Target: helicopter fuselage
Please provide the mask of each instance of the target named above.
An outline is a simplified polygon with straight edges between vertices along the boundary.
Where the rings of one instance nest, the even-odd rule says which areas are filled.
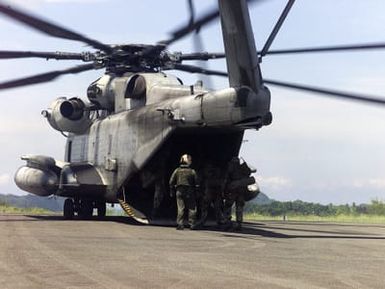
[[[136,188],[136,194],[140,194],[143,189],[153,186],[155,181],[161,178],[166,182],[169,172],[176,166],[179,154],[187,152],[193,156],[195,166],[200,167],[210,160],[223,167],[239,150],[244,129],[249,128],[258,129],[269,121],[269,113],[259,114],[258,109],[261,103],[269,94],[268,90],[260,90],[258,95],[246,87],[232,88],[216,91],[209,91],[200,86],[188,86],[165,83],[166,74],[132,74],[125,80],[126,86],[123,94],[115,94],[116,102],[125,103],[127,108],[119,112],[105,115],[101,112],[98,117],[92,119],[88,110],[83,110],[88,119],[82,120],[90,126],[82,133],[70,133],[67,140],[64,165],[56,167],[57,181],[44,193],[74,198],[92,198],[115,203],[125,187],[129,185]],[[131,80],[145,81],[145,93],[140,94],[143,99],[136,98],[133,106],[132,91],[128,92]],[[45,113],[50,123],[56,124],[55,120],[67,117],[52,115],[58,102],[55,101],[51,110]],[[22,187],[33,193],[42,194],[33,190],[38,184],[26,186],[18,173],[15,180]],[[39,166],[47,172],[47,176],[52,175],[53,169],[43,165]],[[159,159],[166,163],[161,170],[157,170]],[[108,86],[100,89],[101,93],[111,91]],[[58,107],[57,114],[61,114],[64,110]],[[110,83],[115,84],[117,80],[110,78]],[[74,131],[78,132],[79,126],[74,125]],[[33,171],[37,168],[27,164]],[[131,83],[132,87],[140,85]],[[80,116],[75,122],[84,118]],[[23,168],[23,175],[27,172]],[[171,76],[172,82],[176,79]],[[152,101],[156,98],[161,101]],[[118,99],[125,96],[123,100]],[[65,99],[60,100],[65,103]]]
[[[85,134],[71,134],[67,142],[65,159],[69,167],[84,163],[91,164],[100,175],[101,182],[106,189],[105,198],[110,202],[116,202],[119,189],[132,178],[133,174],[140,172],[148,164],[157,152],[170,150],[163,145],[170,137],[171,144],[173,138],[182,135],[194,137],[188,142],[204,144],[208,131],[217,135],[230,135],[242,133],[245,128],[259,128],[263,123],[265,116],[256,115],[259,97],[247,88],[234,89],[230,88],[224,90],[209,92],[200,87],[178,86],[172,87],[164,84],[150,86],[159,94],[163,89],[162,101],[148,104],[145,100],[142,107],[137,107],[119,112],[94,121]],[[226,162],[237,152],[232,150],[227,156],[215,157]],[[179,146],[179,151],[192,153],[187,143],[183,146]],[[212,155],[221,155],[223,150],[219,143]],[[66,185],[77,185],[60,183],[61,194],[66,194]],[[237,139],[235,147],[239,148],[241,139]],[[71,172],[65,167],[62,171],[67,173]],[[69,179],[62,175],[60,179]],[[152,94],[148,94],[150,100]],[[226,143],[220,144],[225,147]]]

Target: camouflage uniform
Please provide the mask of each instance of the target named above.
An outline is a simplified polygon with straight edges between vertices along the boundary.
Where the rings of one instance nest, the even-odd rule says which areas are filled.
[[[223,224],[223,213],[222,215],[223,204],[222,200],[223,188],[224,185],[222,173],[220,169],[210,164],[204,169],[204,193],[202,206],[201,211],[201,224],[203,225],[207,218],[209,208],[212,202],[214,206],[216,220],[217,224]]]
[[[184,215],[185,209],[188,209],[188,214],[189,224],[192,229],[194,229],[196,224],[196,213],[197,213],[195,192],[197,184],[197,176],[195,171],[186,164],[181,164],[179,168],[175,169],[170,179],[169,183],[171,191],[175,191],[173,190],[176,189],[177,212],[177,225],[179,229],[183,229],[184,221]]]
[[[245,200],[244,198],[247,191],[247,187],[240,187],[232,189],[231,186],[231,182],[237,181],[248,177],[251,171],[245,163],[241,165],[238,158],[233,158],[230,162],[228,167],[226,179],[226,187],[224,197],[225,197],[224,206],[224,217],[227,224],[231,226],[231,212],[233,204],[235,203],[236,223],[236,229],[241,229],[241,225],[243,221],[243,209],[245,204]]]

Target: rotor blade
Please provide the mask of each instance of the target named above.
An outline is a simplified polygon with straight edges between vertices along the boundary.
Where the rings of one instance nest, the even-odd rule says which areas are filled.
[[[385,98],[375,97],[376,96],[361,95],[345,92],[334,90],[327,89],[316,87],[308,86],[297,84],[272,80],[264,79],[263,83],[267,84],[309,92],[322,94],[326,95],[330,97],[336,97],[351,100],[359,101],[368,103],[375,104],[385,105]],[[206,74],[210,75],[223,76],[229,76],[226,72],[215,71],[209,70],[205,70],[195,66],[187,65],[176,64],[173,69],[194,73]]]
[[[324,52],[343,51],[367,50],[380,49],[384,49],[385,47],[385,43],[372,43],[372,44],[350,45],[331,46],[327,47],[320,47],[292,49],[271,50],[266,53],[268,55],[285,54],[306,53]]]
[[[280,29],[285,20],[293,5],[295,1],[296,0],[289,0],[278,21],[273,29],[273,30],[267,40],[260,54],[262,57],[265,56],[274,40]]]
[[[189,24],[190,25],[194,23],[195,17],[195,11],[193,3],[193,0],[188,0],[188,6],[190,15]]]
[[[161,41],[161,43],[168,45],[182,38],[192,32],[196,30],[201,28],[202,26],[206,25],[212,21],[219,17],[219,13],[218,9],[214,9],[216,10],[211,11],[205,15],[195,22],[187,25],[170,33],[173,37],[167,40]]]
[[[326,95],[331,97],[335,97],[364,102],[369,103],[376,104],[385,105],[385,98],[381,98],[372,96],[355,94],[352,93],[326,89],[322,88],[291,83],[272,80],[264,79],[264,83],[277,86],[294,89],[309,92],[317,93]]]
[[[328,47],[308,48],[291,49],[273,50],[267,51],[266,55],[283,54],[308,53],[324,52],[343,51],[368,50],[381,49],[385,49],[385,43],[375,43],[373,44],[351,45],[332,46]],[[202,52],[200,53],[193,53],[183,54],[179,57],[182,61],[187,60],[185,61],[194,60],[205,60],[225,58],[226,57],[225,53],[214,53]],[[262,57],[262,52],[257,53]]]
[[[367,50],[384,49],[385,47],[385,43],[374,43],[372,44],[348,45],[321,47],[305,48],[291,49],[271,50],[266,52],[266,55],[291,54],[302,53],[332,52],[347,51]],[[180,57],[181,60],[200,60],[219,59],[225,57],[225,53],[211,53],[204,52],[200,53],[196,53],[182,54]],[[262,57],[262,52],[257,53]]]
[[[262,81],[266,84],[268,84],[288,88],[304,91],[326,95],[330,97],[334,97],[364,102],[374,104],[385,105],[385,98],[376,97],[372,96],[354,94],[352,93],[315,87],[291,83],[265,79]],[[189,65],[175,64],[174,69],[194,73],[206,74],[210,75],[223,76],[227,77],[228,73],[219,71],[205,70],[199,67]]]
[[[228,76],[229,75],[225,72],[211,70],[203,69],[203,68],[191,65],[175,64],[174,63],[173,67],[167,69],[173,69],[188,72],[193,73],[197,73],[207,75]]]
[[[77,53],[55,52],[46,52],[24,51],[0,51],[0,59],[4,59],[25,58],[43,58],[49,60],[47,59],[68,60],[81,60],[85,61],[85,54],[81,53]]]
[[[174,42],[182,38],[192,32],[200,29],[204,26],[208,24],[213,21],[219,17],[219,12],[218,8],[217,8],[210,10],[197,20],[190,24],[191,20],[187,25],[185,25],[175,30],[170,33],[172,36],[170,39],[159,42],[166,45],[169,45]],[[256,2],[256,1],[261,2],[265,0],[245,0],[249,3]]]
[[[58,70],[49,72],[28,77],[18,79],[0,83],[0,90],[23,86],[25,86],[39,83],[48,82],[62,75],[69,74],[74,74],[94,69],[102,68],[100,67],[96,67],[95,64],[85,64],[62,70]]]
[[[95,48],[102,50],[108,53],[112,52],[111,47],[95,40],[93,40],[77,33],[64,28],[57,25],[41,19],[40,18],[10,7],[9,5],[6,5],[0,2],[0,12],[8,16],[9,17],[27,25],[41,32],[45,33],[54,37],[62,38],[72,40],[80,41],[90,45]]]
[[[218,59],[225,58],[225,53],[214,53],[202,52],[198,52],[196,53],[182,54],[180,57],[181,62],[182,61],[197,60],[205,60]]]

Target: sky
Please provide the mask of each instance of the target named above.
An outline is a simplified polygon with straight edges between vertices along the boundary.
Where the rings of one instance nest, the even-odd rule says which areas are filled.
[[[269,86],[272,96],[271,110],[274,117],[273,124],[258,131],[247,131],[240,155],[258,169],[257,178],[262,191],[272,198],[283,201],[298,199],[323,203],[358,203],[369,202],[373,199],[385,200],[385,107],[349,102],[312,94]],[[149,44],[168,38],[168,32],[188,21],[187,1],[179,0],[123,0],[39,0],[21,1],[11,0],[5,2],[14,5],[104,43],[144,43]],[[24,154],[41,154],[63,159],[65,138],[58,132],[53,130],[40,114],[57,97],[86,97],[86,90],[89,84],[100,76],[103,71],[92,71],[81,74],[64,76],[50,83],[0,91],[0,193],[22,194],[13,181],[13,174],[23,163],[19,157]],[[385,36],[383,31],[385,2],[381,0],[360,1],[356,0],[297,0],[271,49],[279,49],[360,43],[385,42]],[[312,85],[359,93],[385,96],[385,51],[330,53],[302,55],[266,56],[261,64],[262,74],[266,78]],[[83,43],[50,37],[28,28],[0,15],[0,50],[21,50],[78,52],[92,50]],[[257,47],[261,49],[286,3],[284,0],[266,0],[249,8]],[[15,60],[2,60],[0,68],[0,81],[68,67],[82,63],[70,61],[47,61],[40,59],[19,59]],[[224,51],[219,22],[201,30],[205,50],[213,52]],[[168,48],[172,51],[193,52],[192,36],[186,38]],[[195,0],[197,15],[217,5],[215,0]],[[201,77],[185,73],[173,72],[187,84],[192,84]],[[213,88],[218,89],[229,87],[226,78],[212,78]],[[210,69],[225,70],[225,61],[217,60],[209,63]]]

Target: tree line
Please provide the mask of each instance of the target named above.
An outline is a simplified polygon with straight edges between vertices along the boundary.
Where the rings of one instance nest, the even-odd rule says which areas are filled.
[[[357,205],[354,203],[351,204],[337,205],[332,204],[324,205],[316,203],[304,202],[299,200],[295,201],[285,202],[274,201],[268,204],[256,204],[248,203],[245,208],[246,213],[252,213],[261,215],[272,216],[295,215],[329,216],[348,215],[378,215],[385,216],[385,202],[375,199],[369,204],[361,204]]]

